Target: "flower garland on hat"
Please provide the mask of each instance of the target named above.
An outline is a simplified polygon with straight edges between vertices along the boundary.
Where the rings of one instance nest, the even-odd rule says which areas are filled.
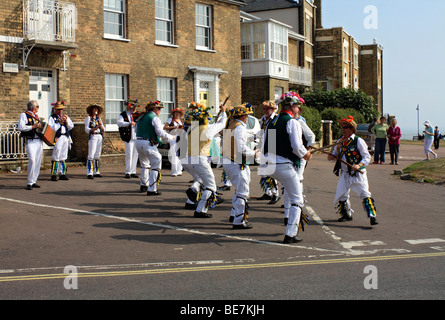
[[[128,97],[126,102],[125,103],[126,106],[129,107],[133,107],[137,108],[141,106],[138,103],[138,99],[133,100]]]
[[[348,125],[353,128],[354,132],[356,132],[357,126],[356,122],[355,122],[353,117],[350,115],[349,114],[347,118],[344,118],[339,121],[339,125],[341,126],[345,124]]]
[[[298,92],[295,92],[291,91],[281,95],[279,99],[278,98],[276,104],[281,106],[282,105],[304,104],[305,102],[306,101],[302,98],[301,97]]]
[[[185,122],[189,124],[190,124],[194,121],[198,121],[200,125],[204,124],[205,125],[209,123],[212,119],[213,117],[211,113],[209,111],[212,109],[209,107],[205,107],[201,105],[194,102],[193,102],[189,104],[189,108],[192,105],[193,107],[188,110],[185,115]]]
[[[65,106],[65,102],[63,101],[56,101],[55,103],[51,103],[51,105],[55,108],[53,109],[58,109],[66,107]]]

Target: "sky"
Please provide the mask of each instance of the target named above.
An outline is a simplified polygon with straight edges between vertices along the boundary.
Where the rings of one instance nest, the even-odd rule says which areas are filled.
[[[445,0],[323,0],[322,5],[322,28],[342,27],[360,44],[372,44],[374,38],[383,48],[383,112],[395,116],[403,134],[417,134],[419,125],[420,133],[424,130],[423,122],[428,119],[434,126],[438,126],[441,133],[445,135]],[[419,104],[419,117],[416,109]]]

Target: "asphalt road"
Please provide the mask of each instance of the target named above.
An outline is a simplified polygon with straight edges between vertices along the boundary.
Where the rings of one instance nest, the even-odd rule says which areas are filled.
[[[394,169],[402,169],[409,164],[423,159],[421,146],[402,145],[399,166],[371,165],[367,168],[370,188],[376,203],[379,225],[371,227],[358,197],[351,193],[354,220],[339,224],[333,202],[338,178],[332,173],[333,165],[324,155],[314,155],[305,172],[304,189],[307,211],[311,220],[305,231],[299,234],[304,240],[299,244],[286,245],[281,243],[284,235],[282,200],[271,206],[266,201],[250,200],[249,221],[255,226],[249,230],[233,230],[228,220],[233,191],[222,192],[225,202],[210,210],[214,217],[210,219],[193,218],[193,211],[184,209],[185,193],[191,178],[187,173],[180,177],[171,177],[168,169],[162,169],[161,196],[149,197],[139,191],[139,179],[123,179],[123,166],[102,166],[103,178],[87,180],[84,167],[68,168],[69,181],[50,181],[49,170],[42,170],[39,182],[41,189],[25,190],[26,173],[0,175],[0,299],[22,300],[27,299],[105,299],[176,300],[169,313],[194,312],[187,304],[191,301],[193,307],[204,301],[216,304],[227,300],[266,304],[265,314],[269,312],[267,301],[281,300],[333,300],[426,299],[441,300],[445,298],[445,228],[444,203],[445,187],[404,181],[393,175]],[[251,197],[262,195],[256,167],[252,167]],[[221,168],[214,168],[216,180],[220,186]],[[445,157],[445,149],[439,149],[439,156]],[[222,306],[215,314],[225,313]]]

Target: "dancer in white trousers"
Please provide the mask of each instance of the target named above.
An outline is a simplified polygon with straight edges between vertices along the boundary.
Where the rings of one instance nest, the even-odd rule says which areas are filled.
[[[139,155],[139,159],[141,167],[141,186],[143,185],[147,186],[147,196],[154,196],[162,194],[157,188],[157,186],[161,180],[162,156],[158,150],[158,146],[162,141],[162,139],[172,140],[176,138],[164,131],[163,126],[159,117],[162,108],[164,107],[161,101],[149,101],[146,106],[146,113],[138,119],[137,130],[136,147]]]
[[[182,165],[185,171],[189,172],[194,178],[194,183],[186,192],[189,202],[197,202],[196,208],[194,212],[194,217],[199,218],[211,218],[213,215],[208,213],[209,208],[213,207],[217,204],[216,185],[214,174],[210,162],[210,144],[214,136],[224,128],[227,118],[225,111],[226,106],[220,105],[221,114],[213,124],[208,124],[212,121],[213,117],[210,113],[210,108],[206,108],[199,104],[193,102],[189,104],[189,109],[185,116],[185,125],[183,137],[179,142],[180,146],[179,148]]]
[[[177,133],[179,129],[183,129],[183,123],[181,118],[184,116],[184,110],[176,108],[171,111],[171,117],[167,121],[164,126],[164,130],[172,134]],[[178,152],[178,145],[176,144],[176,140],[169,141],[170,146],[169,153],[169,158],[171,166],[171,176],[175,177],[177,176],[181,176],[183,168],[180,160],[177,154]]]
[[[238,106],[229,111],[230,115],[227,126],[223,134],[223,157],[222,161],[224,170],[235,188],[235,191],[232,198],[231,221],[233,221],[233,229],[249,229],[253,226],[247,222],[248,211],[249,186],[251,179],[251,175],[249,163],[254,161],[255,157],[259,150],[255,151],[246,146],[247,142],[248,134],[246,127],[248,116],[252,112],[244,106]]]
[[[27,111],[20,114],[18,125],[18,130],[21,131],[21,136],[25,137],[26,151],[28,155],[29,163],[28,161],[27,174],[28,176],[26,190],[32,190],[32,188],[40,188],[40,186],[36,183],[39,177],[43,151],[43,145],[41,140],[37,134],[35,129],[43,128],[38,116],[39,105],[36,100],[30,100],[27,105]]]
[[[88,142],[88,148],[87,171],[87,178],[92,179],[95,177],[102,177],[100,170],[101,165],[100,162],[100,158],[102,149],[103,139],[103,135],[105,131],[105,128],[101,119],[99,115],[103,112],[104,108],[99,105],[95,104],[91,104],[85,109],[88,114],[84,121],[85,127],[85,132],[89,135]]]
[[[138,107],[137,100],[131,100],[129,99],[126,103],[126,110],[121,113],[118,118],[117,123],[121,139],[125,144],[125,178],[129,179],[132,178],[138,178],[137,174],[136,174],[138,158],[138,153],[136,149],[136,119],[134,119],[134,114],[137,107]]]
[[[65,107],[64,101],[58,101],[53,104],[53,113],[48,120],[48,124],[55,132],[55,143],[52,154],[51,175],[51,181],[57,181],[57,176],[61,180],[69,180],[67,176],[67,171],[66,160],[68,157],[68,152],[71,146],[72,141],[69,132],[75,127],[72,121],[66,114],[62,114]]]
[[[284,191],[290,202],[289,216],[284,238],[282,243],[295,243],[302,240],[298,235],[299,228],[303,228],[306,221],[306,216],[302,210],[304,203],[301,186],[298,174],[298,169],[301,163],[300,159],[310,160],[312,156],[310,152],[304,147],[302,140],[302,131],[300,123],[296,119],[300,114],[303,101],[299,95],[293,92],[289,92],[282,95],[278,101],[282,108],[282,110],[277,119],[269,124],[266,131],[263,148],[264,157],[262,159],[259,170],[259,174],[263,176],[270,176],[280,182],[284,186]]]
[[[349,197],[350,190],[354,191],[363,201],[363,206],[367,215],[370,220],[370,224],[373,225],[379,224],[376,218],[376,210],[374,200],[371,196],[369,189],[368,181],[365,167],[369,164],[371,159],[366,142],[361,138],[355,135],[357,127],[352,115],[339,121],[343,135],[340,140],[346,140],[335,147],[333,151],[328,157],[328,161],[336,160],[336,165],[333,172],[338,176],[341,170],[340,178],[338,182],[334,203],[337,207],[340,218],[337,220],[340,222],[352,220],[352,215],[353,211],[351,208]],[[341,163],[339,159],[344,160]]]

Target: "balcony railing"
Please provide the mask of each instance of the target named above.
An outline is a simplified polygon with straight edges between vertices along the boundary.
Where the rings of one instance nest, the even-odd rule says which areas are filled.
[[[23,24],[24,40],[28,40],[73,43],[75,42],[75,31],[77,23],[77,15],[75,3],[63,2],[52,0],[23,0]]]
[[[289,82],[291,83],[304,85],[309,86],[313,85],[312,84],[312,80],[311,69],[297,66],[289,65]]]

